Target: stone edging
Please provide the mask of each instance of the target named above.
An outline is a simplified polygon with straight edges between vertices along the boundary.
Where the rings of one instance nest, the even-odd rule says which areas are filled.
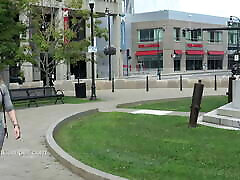
[[[72,114],[72,115],[63,118],[51,125],[48,130],[45,138],[48,149],[53,156],[62,164],[76,174],[77,174],[87,180],[126,180],[128,179],[124,178],[103,172],[99,170],[86,165],[79,161],[75,159],[70,155],[67,153],[55,142],[54,137],[55,132],[63,125],[68,122],[80,117],[92,114],[93,113],[97,113],[99,109],[92,109],[94,110],[89,110],[84,112]]]

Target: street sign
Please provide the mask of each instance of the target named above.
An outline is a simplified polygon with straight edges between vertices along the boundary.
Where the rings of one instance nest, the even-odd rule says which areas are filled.
[[[235,55],[234,56],[234,61],[239,61],[239,55],[237,54]]]
[[[88,52],[91,53],[96,53],[97,51],[97,47],[91,46],[88,47]]]

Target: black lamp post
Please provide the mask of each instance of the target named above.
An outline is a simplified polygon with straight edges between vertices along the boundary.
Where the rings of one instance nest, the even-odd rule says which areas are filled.
[[[111,16],[109,9],[110,8],[106,8],[105,10],[105,14],[108,18],[108,44],[109,42],[108,46],[108,50],[110,50],[111,44],[111,36],[110,27],[111,29],[110,24],[110,14]],[[111,81],[111,53],[108,54],[109,58],[109,81]]]
[[[91,58],[92,72],[92,80],[91,91],[91,95],[90,100],[96,100],[96,93],[95,78],[95,68],[94,57],[94,53],[92,50],[91,54]],[[94,47],[94,38],[93,23],[93,11],[95,3],[95,1],[93,0],[89,0],[89,5],[91,12],[90,16],[91,14],[91,46]]]

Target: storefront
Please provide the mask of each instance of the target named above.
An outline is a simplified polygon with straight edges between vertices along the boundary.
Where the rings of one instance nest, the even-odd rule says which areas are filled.
[[[208,51],[208,55],[207,60],[208,60],[207,69],[210,70],[218,70],[223,69],[223,63],[224,55],[224,51]]]
[[[146,70],[154,69],[163,68],[163,51],[161,50],[155,50],[153,51],[137,51],[136,54],[138,62],[139,68],[142,68]]]
[[[187,50],[186,53],[186,70],[201,70],[203,69],[203,65],[204,51],[202,50]]]

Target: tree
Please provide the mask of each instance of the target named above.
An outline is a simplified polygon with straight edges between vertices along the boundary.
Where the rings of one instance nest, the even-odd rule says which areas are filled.
[[[19,39],[20,34],[24,32],[25,30],[25,26],[20,22],[19,21],[19,12],[20,8],[19,8],[22,4],[23,3],[18,0],[13,1],[9,0],[1,0],[0,3],[0,70],[1,70],[9,65],[14,65],[19,60],[15,58],[19,51],[20,37]]]
[[[28,15],[31,20],[29,28],[32,33],[32,37],[30,40],[30,46],[23,46],[25,54],[23,58],[28,59],[28,61],[32,60],[33,63],[37,65],[40,70],[44,72],[46,80],[46,85],[49,86],[49,78],[52,73],[57,65],[64,63],[69,63],[73,64],[79,61],[86,61],[90,60],[86,58],[87,49],[90,44],[90,40],[86,38],[78,39],[77,34],[84,30],[85,23],[89,19],[90,15],[89,10],[82,9],[82,0],[69,0],[67,4],[65,4],[67,10],[69,8],[69,15],[71,22],[68,29],[66,24],[65,28],[59,27],[60,21],[56,20],[56,15],[55,0],[48,0],[48,5],[44,4],[44,0],[41,0],[38,4],[31,2],[28,9]],[[107,29],[100,29],[98,25],[102,22],[95,20],[95,35],[98,37],[106,37]],[[95,15],[96,19],[98,17]]]

